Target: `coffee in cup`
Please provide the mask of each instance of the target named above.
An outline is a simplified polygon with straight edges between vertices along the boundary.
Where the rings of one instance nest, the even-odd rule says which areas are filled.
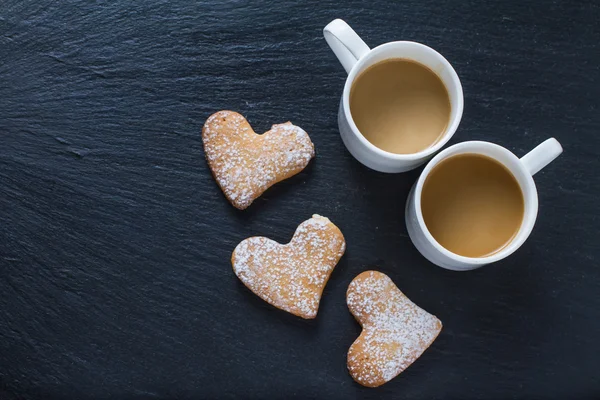
[[[327,25],[323,31],[325,39],[348,74],[344,86],[338,111],[338,125],[342,141],[352,156],[366,166],[379,172],[396,173],[411,170],[426,162],[452,138],[461,120],[464,102],[461,83],[451,64],[439,53],[426,45],[409,41],[395,41],[386,43],[371,49],[348,24],[337,18]]]
[[[452,156],[442,161],[431,170],[424,183],[421,198],[421,208],[425,225],[435,240],[446,249],[456,254],[467,257],[486,257],[498,252],[509,244],[519,231],[524,215],[524,198],[518,182],[511,172],[499,162],[485,155],[473,153],[466,153]]]
[[[501,260],[514,252],[526,241],[533,229],[538,213],[538,198],[533,176],[562,153],[562,147],[556,139],[552,138],[543,142],[520,159],[506,148],[493,143],[481,141],[469,141],[453,145],[436,155],[426,166],[409,194],[406,206],[405,219],[408,233],[414,245],[423,256],[440,267],[460,271],[471,270]]]
[[[446,130],[451,117],[451,105],[448,92],[441,79],[427,66],[408,59],[393,58],[376,63],[360,73],[353,83],[350,95],[350,111],[357,128],[370,143],[387,152],[398,154],[413,154],[424,150],[436,143]]]

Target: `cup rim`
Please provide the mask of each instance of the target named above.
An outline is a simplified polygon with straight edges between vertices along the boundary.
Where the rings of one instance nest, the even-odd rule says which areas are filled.
[[[452,138],[458,127],[462,118],[464,106],[464,100],[462,86],[459,78],[456,72],[450,63],[438,52],[430,47],[420,43],[412,41],[395,41],[382,44],[372,49],[363,57],[356,62],[349,73],[344,86],[342,99],[345,116],[352,131],[362,144],[379,156],[395,161],[416,161],[430,156],[439,150]],[[454,83],[458,92],[457,113],[447,128],[444,136],[431,146],[416,153],[404,154],[399,154],[386,151],[374,145],[364,137],[356,125],[351,114],[349,100],[351,87],[358,73],[358,71],[369,59],[379,52],[399,45],[406,45],[418,47],[435,55],[442,63],[445,69],[450,72],[451,79]]]
[[[510,255],[519,248],[526,241],[534,227],[537,216],[538,208],[538,200],[537,189],[532,176],[527,170],[518,157],[513,153],[507,149],[494,143],[483,141],[466,141],[450,146],[435,156],[426,166],[419,177],[415,185],[414,201],[417,221],[429,243],[445,256],[464,264],[480,266],[498,261]],[[448,154],[474,145],[479,146],[495,148],[513,160],[525,177],[526,183],[531,189],[526,199],[525,191],[521,182],[517,179],[524,197],[525,202],[529,201],[530,205],[530,211],[524,216],[519,230],[515,238],[509,244],[499,251],[489,256],[483,257],[468,257],[457,254],[443,247],[433,236],[427,227],[424,220],[421,207],[421,198],[423,186],[426,179],[433,168],[443,160],[449,157]],[[514,169],[495,157],[485,154],[503,165],[514,175]],[[478,152],[475,150],[466,150],[451,154],[450,156],[461,154],[474,153]]]

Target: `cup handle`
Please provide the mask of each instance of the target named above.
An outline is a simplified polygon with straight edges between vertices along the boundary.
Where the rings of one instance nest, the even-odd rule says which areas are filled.
[[[532,176],[538,172],[559,156],[563,151],[563,149],[559,142],[554,138],[550,138],[540,144],[520,159],[521,161]]]
[[[323,30],[324,37],[330,47],[348,74],[360,58],[371,50],[368,46],[345,21],[339,19],[335,19],[326,26]]]

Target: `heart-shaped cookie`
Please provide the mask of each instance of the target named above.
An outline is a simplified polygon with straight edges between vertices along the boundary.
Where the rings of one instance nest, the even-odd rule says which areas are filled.
[[[363,328],[362,332],[349,349],[347,363],[349,371],[354,380],[364,386],[377,387],[391,380],[413,363],[431,344],[441,331],[442,322],[416,305],[402,293],[387,275],[374,271],[367,271],[360,274],[351,282],[347,291],[347,304],[350,311]]]
[[[299,225],[291,241],[287,244],[283,245],[264,237],[252,237],[244,240],[236,247],[232,255],[233,270],[240,280],[259,297],[276,307],[306,319],[315,318],[317,313],[322,293],[331,273],[345,250],[345,240],[340,230],[327,218],[314,214],[313,217]]]
[[[215,179],[230,202],[238,209],[245,209],[269,187],[302,171],[314,155],[314,145],[305,131],[289,122],[272,126],[271,130],[261,135],[256,134],[246,119],[241,115],[232,111],[219,111],[208,118],[202,130],[202,135],[206,157]]]

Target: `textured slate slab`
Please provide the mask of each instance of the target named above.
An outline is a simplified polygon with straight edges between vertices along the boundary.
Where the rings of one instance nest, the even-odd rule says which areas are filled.
[[[142,2],[98,1],[1,0],[0,7],[0,399],[285,398],[473,398],[591,398],[600,396],[600,351],[599,186],[600,7],[596,1],[518,1],[492,2],[415,0],[288,2],[150,0]],[[456,273],[438,269],[422,258],[409,242],[403,222],[404,201],[419,171],[389,176],[365,169],[346,152],[337,132],[336,111],[345,74],[320,35],[323,26],[337,16],[345,19],[373,46],[395,39],[416,40],[436,48],[452,62],[462,80],[465,96],[465,117],[452,143],[478,138],[496,142],[521,155],[549,136],[558,137],[566,151],[561,158],[535,177],[540,194],[540,216],[530,240],[508,260],[471,273]],[[251,235],[266,235],[281,242],[289,240],[296,226],[315,212],[331,218],[345,234],[349,249],[327,285],[317,320],[305,321],[271,308],[246,289],[234,276],[228,259],[237,242]],[[362,389],[346,372],[346,352],[360,330],[345,306],[345,291],[352,278],[369,267],[386,272],[412,300],[444,321],[444,329],[435,344],[399,378],[377,390]],[[307,130],[316,145],[317,157],[305,172],[270,190],[244,213],[234,210],[217,188],[204,159],[199,131],[206,117],[220,108],[242,112],[258,132],[288,119]]]

